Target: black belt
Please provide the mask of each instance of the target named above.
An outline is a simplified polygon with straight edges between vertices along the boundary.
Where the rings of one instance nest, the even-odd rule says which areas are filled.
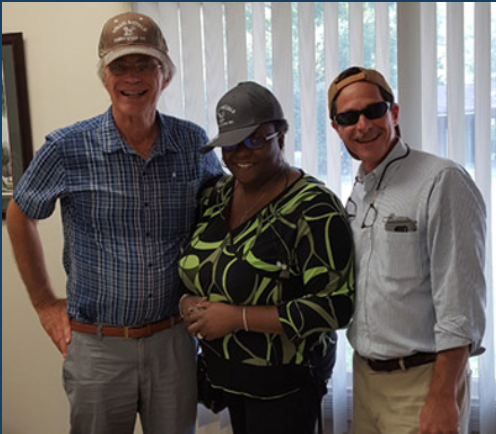
[[[365,361],[372,370],[377,371],[385,371],[406,370],[406,369],[434,362],[436,360],[437,354],[435,353],[430,353],[420,352],[414,354],[410,356],[400,358],[385,360],[379,360],[369,359],[361,356],[357,353],[361,359]]]

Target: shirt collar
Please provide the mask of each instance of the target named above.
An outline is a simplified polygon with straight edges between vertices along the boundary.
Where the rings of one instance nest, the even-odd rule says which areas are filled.
[[[118,130],[112,115],[112,107],[110,107],[103,116],[102,123],[102,130],[105,134],[102,138],[102,146],[103,152],[110,153],[120,151],[127,153],[129,153],[133,151],[125,142]],[[159,123],[159,129],[158,138],[152,150],[150,157],[164,154],[167,152],[180,152],[180,143],[171,135],[171,118],[164,116],[160,116],[157,110],[157,116]]]
[[[407,151],[407,146],[401,138],[398,138],[398,140],[384,160],[371,172],[366,175],[363,169],[363,164],[360,165],[356,178],[356,181],[360,183],[365,184],[373,183],[380,178],[386,167],[391,160],[395,159],[404,155]]]

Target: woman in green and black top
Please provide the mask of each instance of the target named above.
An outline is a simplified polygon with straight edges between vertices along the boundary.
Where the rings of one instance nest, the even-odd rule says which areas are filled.
[[[200,196],[197,224],[180,260],[179,270],[188,295],[181,299],[181,312],[191,333],[200,338],[212,385],[225,390],[234,434],[313,433],[326,383],[333,365],[336,340],[335,330],[346,326],[352,317],[354,296],[353,253],[351,234],[341,202],[334,194],[314,178],[286,164],[282,156],[287,125],[278,102],[268,90],[252,82],[240,84],[222,98],[216,108],[220,134],[207,147],[221,146],[224,160],[232,174],[203,189]]]

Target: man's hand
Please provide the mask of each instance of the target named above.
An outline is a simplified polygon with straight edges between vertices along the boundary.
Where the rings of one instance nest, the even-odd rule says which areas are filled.
[[[66,310],[66,299],[57,298],[50,284],[43,251],[37,227],[37,221],[26,216],[12,199],[7,210],[7,226],[17,264],[23,281],[26,287],[33,306],[38,314],[43,327],[64,357],[67,355],[67,345],[70,341],[71,335],[69,320]]]
[[[458,434],[459,430],[460,416],[460,411],[457,400],[458,398],[460,381],[464,373],[469,354],[468,347],[460,347],[439,352],[435,363],[429,391],[425,404],[421,411],[419,428],[419,434]]]
[[[67,346],[71,339],[71,330],[66,308],[67,303],[66,299],[54,299],[56,300],[38,304],[35,308],[39,316],[40,321],[43,327],[65,359],[67,355]]]
[[[447,399],[437,399],[429,396],[421,412],[420,419],[420,429],[419,434],[459,434],[459,409],[455,399],[445,400]]]
[[[184,295],[181,299],[179,305],[180,314],[183,319],[185,323],[188,327],[192,324],[192,319],[190,315],[198,309],[198,304],[203,301],[207,301],[205,297],[196,296],[188,295]]]

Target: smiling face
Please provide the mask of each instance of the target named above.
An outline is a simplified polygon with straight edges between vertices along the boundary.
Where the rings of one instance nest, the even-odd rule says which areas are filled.
[[[262,148],[258,149],[251,149],[242,144],[233,150],[228,150],[222,149],[223,160],[237,181],[241,184],[252,187],[261,186],[265,185],[269,180],[273,179],[275,173],[281,170],[284,163],[281,153],[283,148],[284,138],[282,133],[277,136],[265,142]],[[250,137],[253,138],[261,138],[266,137],[276,132],[275,126],[271,122],[260,126]]]
[[[394,103],[384,116],[371,120],[362,114],[355,125],[345,126],[338,125],[333,119],[332,126],[343,141],[351,156],[361,161],[365,173],[371,172],[386,157],[397,141],[397,136],[395,128],[398,123],[399,106]],[[373,103],[384,101],[377,85],[362,81],[353,83],[341,90],[336,99],[336,114],[352,110],[361,110]]]
[[[112,108],[114,117],[117,122],[120,118],[133,117],[144,117],[154,120],[157,103],[161,93],[168,84],[161,69],[160,61],[148,56],[132,54],[117,59],[105,68],[102,79],[103,83],[109,94],[112,102]]]

